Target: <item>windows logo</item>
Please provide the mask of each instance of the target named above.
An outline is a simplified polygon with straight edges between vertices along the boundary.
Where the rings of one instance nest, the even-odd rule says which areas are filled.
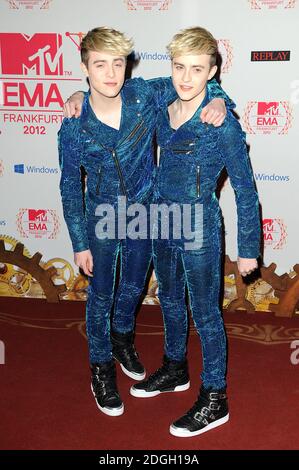
[[[24,164],[18,164],[14,165],[14,171],[15,173],[24,174],[25,170],[24,172]]]

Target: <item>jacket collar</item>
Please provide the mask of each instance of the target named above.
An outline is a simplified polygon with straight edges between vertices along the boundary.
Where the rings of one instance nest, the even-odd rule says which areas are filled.
[[[121,144],[132,132],[136,126],[142,119],[141,110],[143,98],[137,94],[136,87],[132,86],[132,81],[128,79],[125,83],[121,91],[122,105],[120,127],[118,133],[117,145]],[[89,100],[90,92],[85,93],[80,121],[81,127],[83,131],[91,135],[93,139],[105,148],[105,129],[99,125],[99,121],[92,109]]]
[[[197,109],[191,118],[180,126],[177,130],[173,131],[171,127],[170,122],[168,111],[168,107],[171,103],[168,104],[163,111],[164,121],[166,125],[166,129],[167,137],[165,136],[167,141],[172,140],[188,140],[196,138],[194,137],[199,137],[207,132],[211,126],[207,124],[201,122],[200,118],[200,114],[203,108],[209,103],[210,99],[208,87],[206,89],[206,94],[201,104]]]

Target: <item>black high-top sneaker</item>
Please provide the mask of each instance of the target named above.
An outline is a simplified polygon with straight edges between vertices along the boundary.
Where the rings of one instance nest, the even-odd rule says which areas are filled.
[[[130,390],[130,394],[136,397],[146,398],[155,396],[165,392],[180,392],[189,389],[190,385],[187,362],[185,358],[183,361],[173,361],[164,356],[163,359],[163,365],[147,378],[148,379],[140,383],[133,385]]]
[[[199,397],[191,409],[183,416],[174,422],[170,427],[170,433],[175,436],[180,437],[190,437],[198,435],[210,430],[225,423],[229,420],[229,415],[227,401],[227,397],[225,388],[219,390],[205,389],[202,385]]]
[[[126,375],[133,379],[138,380],[142,380],[145,378],[146,374],[144,367],[141,363],[139,359],[138,354],[135,349],[134,344],[134,332],[122,333],[111,330],[111,336],[112,350],[113,356],[120,364],[121,368]]]
[[[114,360],[103,363],[95,363],[91,364],[91,388],[98,407],[102,412],[110,416],[118,416],[124,413],[124,406],[118,392],[116,381],[116,369]]]

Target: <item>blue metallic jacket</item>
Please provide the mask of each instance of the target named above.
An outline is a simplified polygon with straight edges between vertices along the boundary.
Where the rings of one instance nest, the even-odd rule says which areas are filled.
[[[152,192],[155,173],[153,139],[156,128],[158,109],[169,101],[177,97],[170,78],[162,78],[145,81],[141,78],[134,78],[126,81],[121,91],[122,105],[121,121],[117,140],[114,146],[110,147],[106,145],[107,136],[103,127],[99,123],[89,103],[89,93],[85,94],[82,113],[80,118],[64,119],[58,135],[59,151],[59,160],[61,171],[60,189],[62,198],[64,217],[67,224],[74,252],[84,251],[89,248],[87,232],[87,224],[90,217],[94,216],[97,205],[104,202],[113,204],[117,202],[117,197],[122,195],[127,197],[128,203],[146,201]],[[223,91],[216,81],[212,80],[208,86],[211,98],[219,97],[224,98],[228,106],[233,107],[234,103],[230,99]],[[80,166],[85,168],[87,175],[87,187],[85,197],[85,211],[83,201]]]
[[[201,203],[203,208],[204,230],[209,237],[209,228],[222,217],[220,206],[215,192],[218,178],[225,166],[235,193],[238,219],[238,256],[246,258],[257,258],[260,254],[261,228],[258,197],[246,146],[245,135],[238,121],[229,110],[223,125],[219,127],[203,124],[198,119],[202,107],[206,105],[211,98],[208,90],[205,99],[191,119],[183,124],[175,131],[171,128],[167,109],[167,105],[162,107],[157,119],[157,141],[161,149],[160,158],[160,163],[156,180],[156,201],[168,203]]]

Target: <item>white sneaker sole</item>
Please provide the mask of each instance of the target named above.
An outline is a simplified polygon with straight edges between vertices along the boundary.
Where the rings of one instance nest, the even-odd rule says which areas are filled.
[[[174,390],[164,391],[158,391],[146,392],[145,390],[141,390],[135,389],[133,385],[130,389],[130,394],[135,397],[142,398],[148,398],[156,396],[162,393],[166,393],[181,392],[189,389],[190,387],[190,380],[189,382],[183,385],[177,386]]]
[[[98,403],[96,399],[95,392],[94,394],[92,383],[91,385],[91,390],[95,398],[96,404],[98,408],[101,411],[105,414],[109,416],[119,416],[123,414],[124,412],[124,406],[122,403],[121,407],[117,408],[109,408],[101,407]]]
[[[227,415],[220,419],[204,427],[204,428],[197,431],[192,432],[186,429],[182,428],[178,428],[173,425],[171,425],[169,429],[170,433],[171,434],[177,437],[191,437],[199,435],[204,433],[223,424],[225,424],[229,419],[229,414],[227,414]]]
[[[124,373],[124,374],[133,379],[137,381],[139,381],[143,380],[146,376],[146,370],[144,373],[140,374],[134,373],[126,369],[123,365],[124,364],[119,363],[121,368]]]

